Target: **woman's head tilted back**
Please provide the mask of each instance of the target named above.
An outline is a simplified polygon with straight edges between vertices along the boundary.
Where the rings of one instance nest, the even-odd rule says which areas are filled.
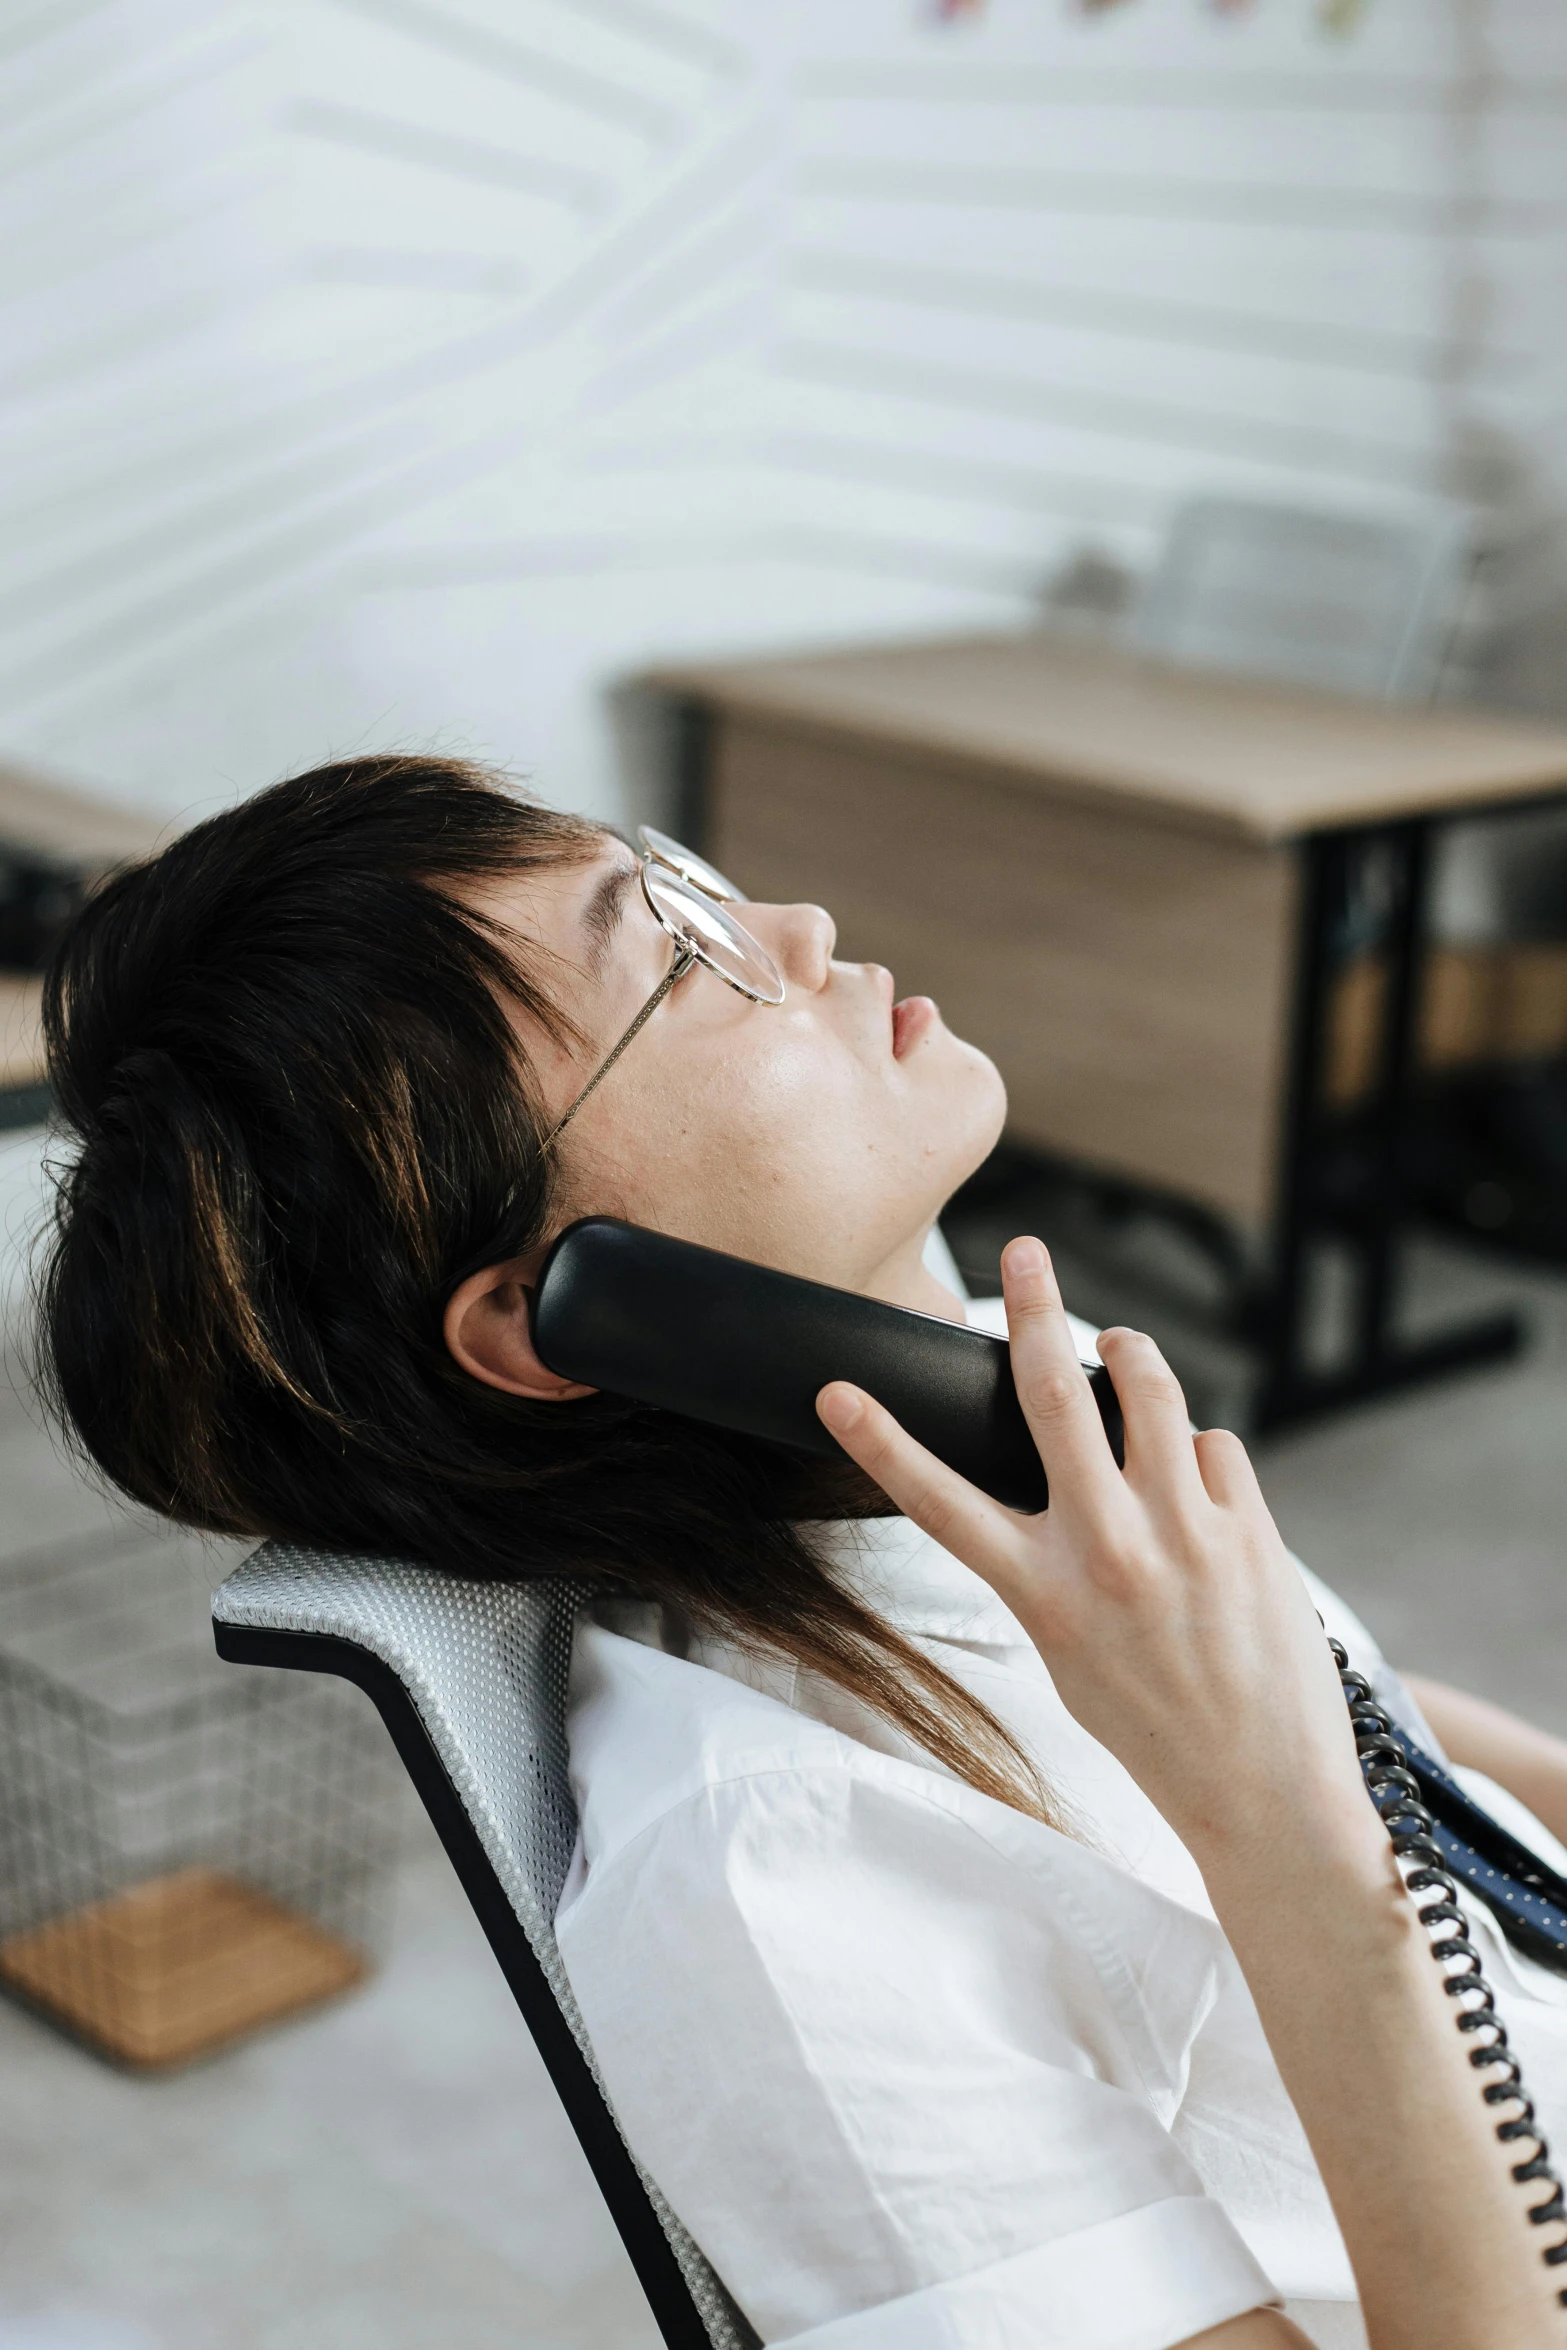
[[[516,1253],[542,1231],[548,1200],[530,1078],[506,1012],[514,994],[539,1020],[554,1017],[528,968],[461,905],[460,888],[584,863],[598,845],[591,827],[524,805],[453,764],[397,760],[332,767],[278,787],[191,831],[155,860],[116,876],[92,899],[65,941],[46,984],[45,1021],[56,1100],[79,1148],[61,1190],[58,1239],[44,1288],[46,1347],[60,1401],[88,1449],[119,1485],[167,1515],[225,1532],[302,1528],[313,1520],[336,1542],[368,1511],[378,1538],[437,1481],[472,1470],[487,1453],[483,1395],[445,1357],[439,1318],[444,1289],[484,1253]]]
[[[64,1416],[103,1471],[137,1500],[195,1527],[417,1557],[469,1577],[572,1574],[660,1599],[848,1686],[978,1783],[1017,1797],[1018,1759],[982,1711],[837,1588],[795,1521],[874,1506],[853,1475],[555,1379],[531,1352],[527,1288],[553,1234],[575,1215],[601,1209],[828,1281],[907,1298],[931,1216],[994,1139],[1002,1102],[994,1070],[920,1005],[894,1021],[887,973],[833,960],[833,925],[816,907],[747,906],[745,919],[784,974],[784,1004],[760,1008],[699,968],[678,984],[549,1150],[543,1142],[670,967],[673,949],[640,895],[636,857],[610,832],[528,802],[485,771],[451,760],[380,756],[327,767],[265,791],[106,883],[68,933],[45,988],[52,1080],[72,1143],[42,1295],[45,1373]]]

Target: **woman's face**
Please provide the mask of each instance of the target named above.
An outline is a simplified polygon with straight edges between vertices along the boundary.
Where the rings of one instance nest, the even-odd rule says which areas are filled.
[[[556,1143],[564,1220],[601,1211],[812,1278],[881,1295],[906,1296],[926,1233],[943,1203],[996,1142],[1005,1110],[1004,1087],[991,1061],[950,1034],[928,997],[895,1002],[895,979],[883,966],[834,960],[835,924],[819,906],[748,903],[735,912],[776,961],[787,989],[781,1006],[756,1005],[700,965],[677,983]],[[473,902],[550,951],[541,977],[592,1042],[578,1055],[562,1050],[530,1024],[524,1039],[550,1115],[563,1115],[670,969],[676,948],[645,902],[637,856],[609,835],[591,865],[524,877]]]

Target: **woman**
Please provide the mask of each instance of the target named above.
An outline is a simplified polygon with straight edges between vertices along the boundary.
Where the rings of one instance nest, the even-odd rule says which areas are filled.
[[[1361,1774],[1313,1598],[1394,1707],[1411,1705],[1338,1603],[1302,1583],[1232,1437],[1190,1435],[1178,1388],[1148,1339],[1117,1331],[1101,1340],[1128,1422],[1126,1473],[1109,1457],[1040,1244],[1014,1242],[1004,1268],[1016,1368],[1054,1496],[1039,1519],[1002,1512],[919,1452],[870,1399],[832,1387],[818,1406],[856,1468],[806,1462],[561,1380],[532,1348],[529,1289],[556,1230],[597,1209],[931,1313],[960,1311],[922,1261],[934,1215],[1001,1128],[997,1073],[878,968],[835,962],[830,918],[812,906],[724,908],[674,869],[453,761],[379,758],[322,770],[264,793],[109,883],[83,912],[51,972],[45,1010],[58,1101],[75,1138],[44,1295],[46,1352],[57,1400],[93,1459],[136,1499],[198,1527],[413,1554],[468,1576],[580,1575],[602,1595],[579,1631],[570,1736],[583,1833],[557,1923],[564,1958],[627,2134],[767,2341],[825,2350],[960,2344],[1278,2350],[1291,2343],[1532,2347],[1561,2338],[1551,2281]],[[1546,2117],[1567,2118],[1567,1985],[1514,1957],[1477,1913],[1475,1932]],[[1567,1748],[1433,1691],[1434,1728],[1567,1829]]]

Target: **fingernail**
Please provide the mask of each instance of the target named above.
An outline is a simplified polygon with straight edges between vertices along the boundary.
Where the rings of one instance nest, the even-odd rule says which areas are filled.
[[[846,1383],[838,1382],[825,1387],[816,1399],[819,1418],[834,1432],[847,1432],[859,1421],[863,1411],[863,1400],[858,1391]]]

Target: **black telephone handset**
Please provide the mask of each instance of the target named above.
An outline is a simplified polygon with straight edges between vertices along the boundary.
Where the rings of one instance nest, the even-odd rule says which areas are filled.
[[[1032,1511],[1047,1506],[1046,1477],[1014,1390],[1007,1342],[946,1320],[790,1275],[608,1217],[592,1217],[569,1226],[556,1241],[541,1272],[533,1308],[534,1346],[550,1370],[585,1384],[816,1454],[842,1455],[817,1415],[814,1398],[833,1379],[848,1379],[884,1404],[908,1432],[955,1470],[1001,1501]],[[1119,1463],[1122,1457],[1121,1419],[1109,1373],[1096,1362],[1083,1365]]]

